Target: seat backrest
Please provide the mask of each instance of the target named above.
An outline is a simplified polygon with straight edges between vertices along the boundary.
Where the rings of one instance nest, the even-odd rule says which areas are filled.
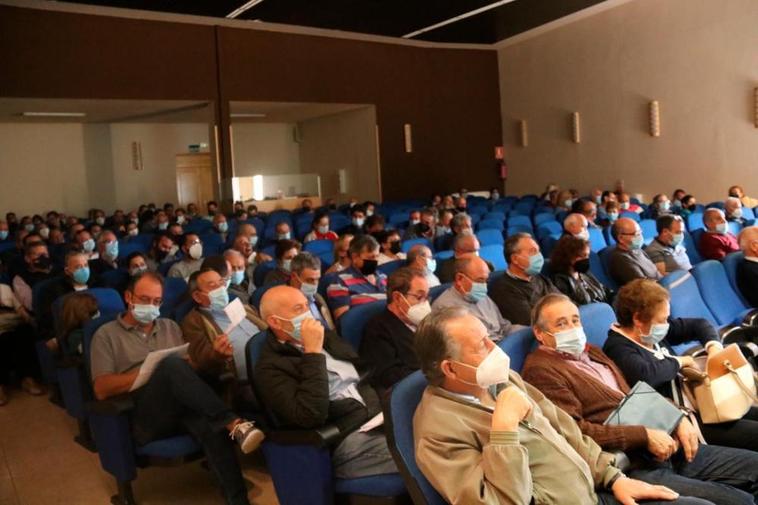
[[[744,252],[738,251],[727,255],[722,261],[724,267],[731,286],[740,298],[745,306],[749,306],[749,303],[744,298],[739,288],[737,280],[737,272],[738,266],[744,258]]]
[[[504,240],[503,235],[501,230],[495,229],[482,229],[476,232],[476,236],[479,241],[481,246],[487,246],[500,244],[500,245],[504,244]]]
[[[639,225],[643,234],[644,240],[644,244],[649,244],[657,236],[656,221],[652,219],[644,219],[640,221]]]
[[[334,246],[334,242],[325,238],[324,240],[315,240],[304,243],[303,250],[310,253],[315,255],[319,255],[323,253],[332,253]]]
[[[687,228],[691,234],[695,230],[704,228],[703,218],[703,214],[699,212],[695,212],[687,216],[686,222]]]
[[[740,231],[742,230],[742,226],[739,222],[730,221],[726,224],[728,225],[729,232],[736,236],[739,235]]]
[[[174,311],[180,301],[187,293],[187,283],[182,278],[164,278],[163,302],[160,309],[161,316],[165,317],[169,317],[173,316]]]
[[[720,327],[716,319],[704,301],[700,293],[696,280],[690,273],[686,273],[680,278],[672,282],[665,286],[669,291],[671,296],[670,300],[671,316],[677,318],[703,318],[707,320],[716,327]]]
[[[608,331],[612,324],[616,322],[616,316],[611,306],[605,303],[592,303],[578,307],[582,324],[586,336],[589,343],[602,348],[608,336]]]
[[[689,273],[684,270],[676,270],[664,276],[659,282],[662,286],[667,288],[673,283],[677,281]]]
[[[432,243],[429,239],[423,238],[414,238],[416,239],[411,239],[403,241],[401,245],[402,252],[408,253],[412,247],[419,244],[424,245],[434,252],[434,248]]]
[[[531,220],[528,215],[511,215],[508,219],[508,227],[520,226],[524,226],[530,230],[533,228]]]
[[[620,218],[628,218],[638,222],[640,221],[640,217],[638,213],[631,211],[621,211],[619,215]]]
[[[357,351],[360,347],[361,342],[365,325],[371,318],[385,310],[386,306],[386,301],[375,301],[350,308],[339,320],[341,337],[346,341]]]
[[[611,276],[609,267],[610,261],[610,257],[612,253],[616,246],[610,246],[598,252],[599,259],[607,278],[612,284],[614,290],[618,289],[618,286]]]
[[[401,267],[405,264],[405,260],[399,259],[398,260],[390,261],[379,266],[377,268],[378,271],[388,276]]]
[[[389,446],[412,500],[415,505],[445,505],[445,501],[433,487],[421,471],[416,463],[413,424],[413,418],[417,407],[423,395],[427,382],[420,370],[416,371],[402,380],[393,387],[389,402],[389,414],[385,421],[388,425]]]
[[[479,251],[479,256],[483,259],[492,263],[494,267],[495,271],[506,270],[507,268],[507,263],[504,256],[503,245],[487,245],[481,247]]]
[[[520,373],[527,356],[534,346],[535,340],[531,327],[521,329],[506,336],[496,344],[510,357],[510,368],[518,373]]]
[[[435,253],[434,254],[434,258],[438,261],[440,261],[451,258],[455,255],[453,250],[443,250]]]
[[[247,341],[245,351],[246,360],[247,376],[252,379],[254,376],[255,365],[260,357],[266,338],[267,332],[262,330]]]
[[[98,309],[102,315],[111,314],[119,314],[125,310],[124,302],[120,294],[116,290],[109,288],[92,288],[85,291],[87,293],[95,297],[97,301]]]
[[[253,275],[253,281],[256,287],[262,286],[266,276],[268,273],[276,268],[276,260],[269,260],[258,265],[255,269]]]
[[[743,218],[749,221],[757,219],[754,210],[748,207],[742,207]]]
[[[606,272],[606,271],[597,252],[590,251],[590,271],[604,286],[613,291],[617,290],[617,285]]]
[[[685,231],[683,244],[686,249],[687,254],[691,264],[695,265],[703,261],[703,258],[700,253],[696,243],[694,239],[693,235]],[[699,233],[698,236],[703,232],[701,230],[695,232]]]
[[[437,286],[430,288],[429,293],[429,304],[433,303],[443,292],[452,286],[452,283],[444,283]]]
[[[724,267],[719,261],[707,260],[693,267],[692,272],[703,299],[710,310],[716,318],[720,325],[732,324],[747,307],[731,286]]]
[[[604,235],[603,237],[602,229],[598,228],[590,227],[589,229],[588,227],[590,245],[591,251],[597,252],[607,247],[607,244]]]
[[[504,220],[494,219],[482,219],[478,224],[478,230],[488,230],[490,229],[495,230],[504,230]]]
[[[537,233],[537,237],[541,238],[552,235],[558,235],[562,234],[563,230],[562,225],[553,219],[549,221],[544,221],[538,224]]]

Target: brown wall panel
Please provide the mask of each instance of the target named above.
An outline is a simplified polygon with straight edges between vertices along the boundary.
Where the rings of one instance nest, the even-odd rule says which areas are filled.
[[[214,99],[217,93],[216,59],[214,27],[57,12],[0,6],[0,96],[66,98],[183,99]]]

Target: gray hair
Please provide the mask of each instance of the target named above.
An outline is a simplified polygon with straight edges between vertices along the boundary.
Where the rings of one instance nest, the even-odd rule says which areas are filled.
[[[291,266],[291,271],[300,274],[304,269],[321,270],[321,263],[320,258],[308,252],[301,252],[292,259]]]
[[[736,197],[731,197],[726,198],[725,203],[731,202],[741,207],[742,205],[742,203],[740,199]]]
[[[564,230],[568,226],[572,224],[578,224],[577,221],[580,221],[583,226],[587,226],[587,221],[586,217],[582,214],[578,213],[571,213],[564,219],[563,224]]]
[[[407,254],[406,263],[409,265],[413,264],[417,258],[423,256],[424,251],[427,250],[431,251],[426,245],[422,244],[416,244],[409,250]]]
[[[533,237],[528,233],[523,232],[519,232],[509,236],[506,240],[504,246],[504,252],[506,261],[510,264],[511,262],[511,256],[518,252],[518,245],[520,240]]]
[[[414,348],[422,371],[429,383],[437,386],[441,385],[445,377],[440,367],[442,361],[446,359],[458,359],[460,354],[460,345],[448,331],[448,325],[451,321],[459,319],[470,314],[466,308],[461,306],[454,306],[433,312],[423,319],[418,328],[414,340]]]
[[[544,330],[547,329],[546,325],[542,317],[542,313],[547,307],[560,302],[567,301],[574,303],[569,297],[561,293],[550,293],[539,299],[532,309],[531,314],[531,324]]]
[[[243,255],[239,251],[232,249],[228,249],[223,253],[223,257],[228,260],[232,257],[238,257],[243,259],[244,260],[245,259]]]
[[[713,218],[714,214],[718,214],[722,216],[723,217],[725,216],[724,212],[720,209],[716,208],[709,208],[704,211],[703,217],[703,221],[706,222],[711,222]]]
[[[471,225],[471,217],[467,214],[463,212],[454,215],[452,219],[450,224],[451,228],[455,227],[459,228],[465,224]]]
[[[466,230],[456,235],[453,241],[453,251],[460,250],[463,242],[468,239],[473,237],[474,239],[478,240],[473,232]]]
[[[365,251],[371,252],[375,251],[379,248],[379,244],[376,239],[372,236],[367,234],[356,236],[351,242],[349,249],[349,254],[351,255],[355,254],[358,255]]]

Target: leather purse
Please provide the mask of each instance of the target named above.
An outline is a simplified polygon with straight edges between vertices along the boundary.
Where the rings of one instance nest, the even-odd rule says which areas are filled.
[[[629,393],[609,416],[603,424],[608,425],[644,426],[648,428],[661,430],[671,434],[677,427],[685,414],[667,399],[645,382],[640,381],[636,383]]]

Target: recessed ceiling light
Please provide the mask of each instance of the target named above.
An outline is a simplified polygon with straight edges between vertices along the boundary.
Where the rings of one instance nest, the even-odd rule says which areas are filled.
[[[230,113],[230,117],[233,118],[265,118],[267,115],[264,113]]]
[[[25,117],[85,117],[87,113],[79,112],[22,112],[21,115]]]

